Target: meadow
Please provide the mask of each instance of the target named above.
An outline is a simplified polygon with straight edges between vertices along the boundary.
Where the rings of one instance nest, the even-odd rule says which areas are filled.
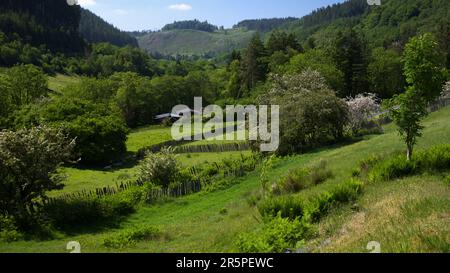
[[[263,222],[256,208],[248,203],[249,198],[260,190],[260,172],[258,170],[238,179],[233,185],[225,189],[211,192],[202,192],[156,204],[140,206],[135,213],[128,217],[115,228],[87,228],[70,234],[60,233],[51,241],[24,241],[0,245],[0,252],[66,252],[66,244],[70,241],[79,241],[84,252],[237,252],[236,239],[242,233],[259,229]],[[386,252],[437,252],[448,251],[448,218],[450,190],[443,177],[450,175],[450,170],[445,173],[431,173],[385,182],[376,183],[368,185],[357,202],[333,209],[331,213],[317,224],[317,232],[313,239],[307,242],[309,252],[368,252],[366,248],[368,241],[379,241]],[[276,181],[293,169],[314,164],[326,159],[334,177],[317,186],[307,189],[294,195],[306,197],[312,196],[351,178],[352,172],[359,162],[373,155],[387,154],[404,150],[404,146],[393,125],[384,126],[385,134],[366,136],[354,142],[327,147],[301,155],[281,158],[268,175],[270,181]],[[419,150],[450,142],[450,106],[428,116],[425,123],[424,137],[419,140],[418,146]],[[138,242],[134,245],[118,249],[105,248],[101,242],[105,239],[121,231],[145,224],[159,228],[164,235],[154,240]]]

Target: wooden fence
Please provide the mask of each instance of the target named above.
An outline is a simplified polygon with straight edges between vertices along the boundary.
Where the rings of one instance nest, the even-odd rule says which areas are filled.
[[[110,186],[96,189],[88,191],[86,190],[74,193],[66,194],[54,198],[50,198],[43,200],[43,205],[51,205],[56,203],[59,201],[67,201],[74,200],[82,198],[100,198],[110,196],[112,196],[130,189],[134,187],[140,187],[144,185],[144,183],[139,181],[134,182],[128,182],[124,183],[116,184],[116,186]],[[201,191],[202,187],[202,183],[199,181],[188,181],[181,184],[174,188],[158,189],[153,189],[148,192],[146,198],[146,202],[155,202],[162,199],[175,198],[195,193]]]

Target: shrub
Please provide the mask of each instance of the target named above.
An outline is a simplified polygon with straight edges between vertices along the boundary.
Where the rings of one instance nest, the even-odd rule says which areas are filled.
[[[241,235],[237,240],[236,244],[240,251],[246,253],[282,253],[292,248],[296,248],[308,234],[309,230],[309,225],[306,225],[297,219],[293,220],[288,219],[278,216],[269,221],[261,230],[254,232]]]
[[[372,160],[365,166],[368,170],[368,180],[371,182],[382,181],[386,181],[407,176],[429,171],[429,172],[448,170],[450,167],[450,145],[441,145],[428,150],[420,151],[410,160],[407,160],[403,155],[399,154],[392,155],[382,160],[377,160],[379,161]]]
[[[16,219],[30,217],[29,212],[36,199],[45,198],[46,193],[52,190],[61,188],[62,177],[58,175],[57,170],[63,162],[71,161],[71,153],[74,145],[74,141],[66,137],[61,131],[45,127],[38,127],[28,130],[20,130],[16,132],[6,131],[0,132],[0,214],[7,214],[12,216]]]
[[[2,241],[8,243],[12,242],[17,241],[23,238],[22,234],[19,232],[16,223],[12,217],[4,216],[0,216],[0,241]]]
[[[51,203],[44,206],[44,212],[51,220],[54,226],[58,228],[67,229],[83,226],[88,226],[98,224],[104,224],[109,223],[116,224],[120,218],[133,212],[137,204],[142,201],[145,192],[143,188],[136,187],[114,195],[101,197],[93,196],[81,196],[74,198],[64,198],[53,200]]]
[[[317,185],[333,177],[333,173],[328,167],[328,166],[327,162],[323,160],[319,162],[319,164],[313,166],[310,170],[310,178],[313,185]]]
[[[315,221],[326,215],[331,208],[356,200],[358,196],[362,193],[363,183],[357,180],[351,180],[336,186],[329,191],[324,192],[307,200],[305,200],[300,197],[290,196],[274,197],[265,199],[258,204],[258,209],[263,218],[275,217],[278,215],[284,218],[295,219],[301,219],[306,221],[311,220]]]
[[[296,197],[289,197],[283,196],[281,197],[276,197],[264,199],[263,201],[258,204],[258,209],[261,215],[265,218],[271,217],[275,217],[278,215],[284,218],[295,219],[301,219],[306,211],[306,203],[303,199]]]
[[[347,106],[344,101],[337,97],[334,91],[329,88],[323,78],[318,72],[307,70],[297,75],[274,76],[272,80],[272,85],[268,92],[262,96],[260,100],[261,104],[274,105],[280,105],[280,145],[277,151],[278,155],[286,155],[305,151],[326,144],[335,142],[343,137],[344,127],[347,122],[348,116],[348,111]]]
[[[83,99],[63,97],[52,97],[51,99],[32,105],[25,107],[14,113],[14,121],[12,122],[16,128],[29,127],[31,124],[37,126],[43,124],[55,128],[60,128],[71,137],[76,139],[75,153],[79,156],[82,164],[91,165],[99,165],[104,166],[120,159],[126,151],[125,143],[127,138],[128,129],[116,109],[104,103],[94,103]]]
[[[171,148],[164,148],[161,152],[157,153],[148,153],[143,161],[142,160],[139,166],[139,171],[138,178],[141,182],[152,183],[165,187],[167,187],[173,182],[175,182],[175,180],[180,173],[180,169],[177,162],[176,157],[173,153]]]
[[[333,202],[337,204],[342,204],[347,203],[353,201],[355,201],[362,192],[363,188],[363,184],[361,181],[355,180],[351,180],[339,185],[332,190],[331,189],[331,194]]]
[[[302,168],[292,171],[284,178],[283,178],[274,185],[272,187],[272,193],[276,195],[291,193],[295,193],[319,184],[325,181],[333,176],[332,172],[328,167],[326,161],[321,161],[315,165],[310,168]]]
[[[329,191],[320,194],[314,197],[308,202],[307,207],[307,215],[311,221],[316,222],[330,211],[331,209],[340,205],[355,201],[362,192],[363,188],[363,183],[357,180],[351,180],[335,187]]]
[[[408,160],[402,155],[395,155],[375,165],[369,173],[368,178],[370,182],[381,181],[386,181],[397,178],[413,174],[416,168],[414,162]]]
[[[378,132],[381,126],[377,123],[371,120],[374,115],[380,112],[381,108],[379,103],[377,102],[377,98],[375,94],[361,94],[353,98],[347,99],[347,103],[349,110],[349,123],[348,128],[353,135],[359,135],[373,131]]]
[[[140,241],[149,240],[157,238],[160,234],[160,230],[154,227],[150,226],[142,226],[144,227],[139,227],[125,230],[121,231],[114,235],[105,239],[103,242],[103,246],[110,248],[114,248],[118,249],[123,248],[134,245]]]

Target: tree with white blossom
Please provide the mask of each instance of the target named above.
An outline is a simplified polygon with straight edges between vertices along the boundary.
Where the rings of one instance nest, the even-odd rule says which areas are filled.
[[[349,111],[349,128],[352,133],[356,133],[360,130],[371,124],[371,120],[374,116],[380,112],[381,107],[375,94],[369,94],[362,94],[358,95],[354,98],[348,98],[346,101]]]

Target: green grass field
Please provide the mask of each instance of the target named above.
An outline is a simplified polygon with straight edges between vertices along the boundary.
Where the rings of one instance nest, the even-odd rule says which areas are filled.
[[[65,87],[69,85],[78,83],[80,80],[80,78],[78,77],[71,76],[59,74],[58,75],[50,77],[49,78],[49,83],[48,81],[49,87],[49,89],[54,91],[58,91],[60,92]]]
[[[132,152],[136,152],[143,148],[163,143],[172,140],[171,131],[170,127],[158,126],[148,126],[135,130],[128,135],[128,139],[126,144],[128,151]]]
[[[442,176],[430,174],[400,180],[369,185],[364,194],[357,204],[337,209],[319,223],[317,239],[307,242],[314,252],[331,251],[366,252],[365,247],[369,241],[379,241],[382,245],[382,250],[395,252],[436,251],[448,250],[448,217],[450,192],[448,186],[444,184]],[[258,213],[255,208],[248,205],[247,198],[260,187],[259,174],[256,170],[227,189],[209,193],[199,193],[157,205],[141,207],[120,225],[120,229],[132,227],[138,224],[149,224],[161,228],[165,235],[155,241],[142,242],[133,247],[119,250],[123,252],[237,252],[234,242],[240,233],[257,229],[261,224]],[[404,146],[397,134],[393,125],[387,125],[384,135],[368,136],[356,143],[325,148],[305,154],[281,159],[270,173],[269,178],[275,181],[292,169],[326,160],[335,174],[334,178],[316,187],[304,191],[298,194],[308,196],[324,190],[351,178],[351,172],[360,160],[374,154],[380,154],[403,150]],[[101,246],[101,240],[118,230],[107,230],[74,234],[61,234],[52,241],[25,241],[0,245],[0,252],[66,252],[65,247],[67,242],[75,240],[81,243],[83,252],[118,252]],[[450,106],[426,118],[424,136],[419,141],[417,149],[422,149],[444,143],[450,143]]]

